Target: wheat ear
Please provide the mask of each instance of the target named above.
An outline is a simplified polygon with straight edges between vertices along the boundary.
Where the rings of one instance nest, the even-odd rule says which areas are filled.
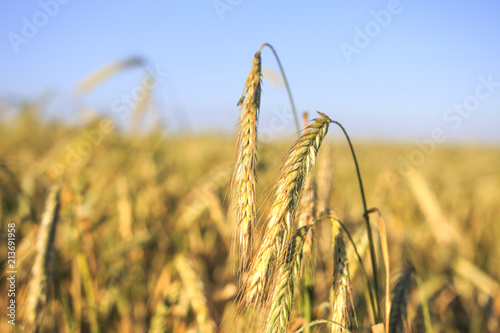
[[[295,213],[306,178],[311,168],[315,163],[317,153],[323,140],[327,133],[331,118],[319,112],[321,117],[314,120],[292,147],[285,158],[280,177],[276,187],[275,198],[268,217],[268,223],[257,254],[254,258],[244,285],[244,295],[247,305],[256,303],[262,299],[267,281],[267,276],[272,264],[271,260],[282,254],[290,236],[292,225],[295,221]]]
[[[352,329],[352,322],[351,318],[354,313],[354,309],[349,271],[349,267],[345,244],[343,237],[343,233],[341,229],[337,227],[333,228],[337,235],[332,235],[334,238],[334,277],[332,295],[333,314],[332,321],[340,324],[343,326],[333,325],[332,328],[332,332],[342,332],[344,331],[343,327],[351,331]]]
[[[245,271],[249,259],[252,246],[252,238],[253,228],[256,217],[256,196],[255,192],[256,182],[257,123],[260,104],[261,88],[261,63],[260,50],[254,56],[252,68],[247,78],[244,89],[243,95],[239,101],[237,106],[241,106],[241,117],[240,117],[232,183],[232,201],[236,211],[236,224],[233,244],[237,241],[239,245],[240,271]]]
[[[301,198],[299,205],[298,216],[298,227],[302,227],[314,224],[316,218],[317,204],[317,195],[316,182],[313,176],[313,172],[309,174],[306,178],[304,186],[304,193]],[[314,282],[314,268],[316,256],[314,242],[314,236],[316,227],[314,226],[311,232],[307,234],[304,244],[303,252],[305,259],[304,267],[305,283],[305,291],[312,297]],[[307,127],[308,121],[308,113],[304,112],[303,120],[304,128]],[[311,300],[310,298],[306,303]],[[311,306],[309,304],[305,306]]]
[[[410,288],[412,280],[412,275],[415,270],[414,266],[409,263],[404,270],[401,276],[398,280],[393,290],[393,297],[391,302],[391,306],[389,328],[389,333],[404,333],[404,323],[406,318],[407,310],[407,304],[409,293]]]
[[[60,185],[53,185],[51,188],[47,198],[44,211],[38,233],[35,246],[36,246],[37,252],[31,272],[30,283],[29,281],[27,298],[25,306],[25,327],[29,330],[38,330],[47,302],[47,281],[49,273],[49,267],[53,250],[56,228],[59,215],[60,203],[59,199],[60,195]]]
[[[199,331],[204,332],[214,332],[217,330],[217,326],[210,314],[207,297],[205,295],[204,284],[199,271],[196,267],[195,263],[189,258],[180,254],[175,260],[175,265],[180,277],[183,288],[183,291],[189,300],[192,309],[194,313]]]
[[[284,260],[283,259],[277,271],[273,293],[270,299],[270,307],[268,316],[266,322],[265,332],[287,332],[289,326],[293,305],[296,287],[299,281],[304,245],[308,232],[313,225],[307,225],[295,231],[289,243]]]

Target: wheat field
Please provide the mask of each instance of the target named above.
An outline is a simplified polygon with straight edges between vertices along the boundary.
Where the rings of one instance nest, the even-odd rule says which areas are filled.
[[[117,130],[112,120],[99,115],[80,125],[44,120],[45,104],[37,100],[20,104],[2,103],[0,111],[0,260],[3,278],[9,277],[7,235],[15,224],[16,306],[16,327],[7,323],[8,282],[0,284],[1,331],[76,332],[494,332],[500,331],[500,249],[497,245],[500,234],[500,148],[475,145],[439,145],[419,165],[409,169],[407,161],[416,148],[413,144],[371,143],[351,138],[363,183],[363,198],[351,149],[346,140],[332,139],[328,132],[342,133],[331,112],[310,113],[297,136],[264,143],[258,140],[261,67],[260,51],[255,55],[240,103],[240,112],[238,133],[234,136],[213,134],[179,135],[157,128],[147,132]]]

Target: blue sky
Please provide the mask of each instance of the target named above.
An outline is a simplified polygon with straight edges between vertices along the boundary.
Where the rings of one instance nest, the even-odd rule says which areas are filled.
[[[107,64],[134,56],[145,57],[152,66],[168,73],[153,92],[165,124],[173,130],[216,130],[234,131],[239,113],[237,104],[255,52],[264,41],[272,44],[280,56],[290,84],[298,110],[320,111],[341,122],[353,135],[363,138],[410,140],[430,138],[436,129],[443,129],[449,142],[464,141],[500,143],[500,125],[500,2],[494,0],[468,1],[284,1],[213,0],[195,1],[114,1],[98,2],[42,0],[38,1],[2,1],[0,7],[0,98],[8,100],[27,100],[51,93],[50,115],[77,119],[81,105],[87,105],[109,114],[112,102],[138,85],[143,75],[140,69],[132,69],[114,77],[86,96],[75,99],[73,92],[78,83],[94,71]],[[294,131],[286,89],[264,78],[260,128],[264,134],[288,135]],[[277,71],[277,65],[269,49],[262,52],[263,67]],[[34,24],[37,32],[26,35],[26,24]],[[25,39],[21,44],[13,36]]]

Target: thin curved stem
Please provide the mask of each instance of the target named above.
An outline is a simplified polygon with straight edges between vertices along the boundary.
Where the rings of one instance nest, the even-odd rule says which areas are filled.
[[[358,178],[358,183],[359,181],[360,188],[363,204],[364,211],[364,215],[368,215],[368,211],[365,197],[364,190],[360,173],[359,166],[357,160],[352,143],[351,142],[350,138],[347,133],[345,129],[340,123],[336,121],[332,121],[332,123],[334,123],[338,125],[342,130],[347,140],[350,147],[350,149],[352,153],[355,165]]]
[[[363,205],[364,212],[363,216],[366,223],[367,232],[370,245],[370,250],[372,266],[374,283],[375,296],[378,301],[379,298],[379,287],[377,273],[378,275],[377,263],[375,253],[375,248],[369,218],[369,213],[367,207],[366,200],[359,167],[353,146],[349,137],[344,127],[340,123],[336,121],[331,122],[338,125],[342,130],[348,142],[354,161],[358,179]],[[378,317],[377,320],[380,321],[380,317],[378,313]]]
[[[297,136],[300,137],[300,133],[301,129],[300,128],[298,116],[293,99],[291,92],[285,73],[278,56],[272,45],[268,44],[269,43],[265,43],[260,46],[259,52],[261,52],[262,48],[266,46],[270,48],[274,55],[276,59],[280,69],[285,85],[287,91],[291,106],[294,117],[295,125],[297,133]]]
[[[390,291],[390,271],[389,252],[387,238],[387,234],[386,229],[385,222],[379,209],[377,208],[373,208],[368,211],[369,214],[375,212],[379,215],[379,233],[384,265],[385,269],[385,312],[385,332],[388,333],[389,327],[390,310],[391,306]]]

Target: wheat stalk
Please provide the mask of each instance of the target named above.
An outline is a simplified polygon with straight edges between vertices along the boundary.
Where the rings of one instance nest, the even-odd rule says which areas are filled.
[[[354,308],[349,271],[349,267],[346,249],[343,237],[343,231],[337,227],[332,229],[336,234],[334,237],[334,278],[332,294],[332,299],[333,311],[332,321],[340,324],[343,326],[332,325],[332,332],[341,332],[345,330],[342,327],[352,331],[352,322],[351,318],[354,313]]]
[[[270,299],[270,308],[269,313],[266,319],[265,332],[286,332],[289,326],[293,306],[295,290],[299,280],[304,247],[305,242],[310,229],[313,225],[307,225],[296,230],[292,237],[287,249],[285,257],[277,271],[273,293]]]
[[[412,264],[408,263],[401,276],[398,280],[394,288],[393,293],[393,297],[391,302],[391,306],[389,328],[389,333],[404,333],[404,323],[406,318],[407,310],[407,304],[409,293],[410,288],[412,280],[412,273],[416,270]]]
[[[314,119],[314,123],[310,125],[292,147],[285,158],[280,177],[276,187],[275,198],[268,217],[268,223],[258,252],[251,265],[249,274],[245,280],[244,291],[245,301],[247,305],[256,303],[262,299],[267,281],[267,276],[272,264],[271,260],[281,255],[288,241],[295,218],[295,213],[306,178],[311,168],[315,164],[316,156],[322,142],[328,131],[328,126],[331,121],[326,115],[319,113],[321,117]]]
[[[340,127],[344,134],[348,142],[352,155],[355,166],[362,199],[364,213],[363,216],[365,220],[366,226],[370,247],[370,252],[372,268],[373,276],[374,287],[375,299],[378,299],[379,287],[377,273],[378,272],[376,256],[375,251],[375,247],[369,219],[369,214],[366,201],[366,197],[364,191],[359,165],[354,150],[351,140],[345,129],[340,123],[336,121],[331,121]],[[380,312],[378,307],[378,303],[374,303],[372,302],[375,308],[374,314],[377,321],[380,320]]]
[[[261,86],[261,59],[259,50],[254,56],[252,68],[247,78],[244,89],[243,95],[237,104],[242,107],[239,125],[234,167],[234,171],[232,181],[232,201],[236,211],[236,224],[234,236],[234,240],[237,240],[239,245],[240,271],[245,271],[249,259],[252,246],[252,238],[253,228],[256,217],[256,196],[255,192],[256,182],[257,123],[260,104]]]
[[[263,43],[265,44],[262,44],[259,50],[261,50],[265,47],[267,46],[272,52],[277,62],[281,72],[283,81],[288,95],[294,118],[295,126],[297,131],[297,135],[299,135],[300,128],[297,111],[296,110],[295,104],[293,100],[293,96],[290,89],[290,86],[287,79],[282,65],[279,57],[273,46],[268,43]]]

